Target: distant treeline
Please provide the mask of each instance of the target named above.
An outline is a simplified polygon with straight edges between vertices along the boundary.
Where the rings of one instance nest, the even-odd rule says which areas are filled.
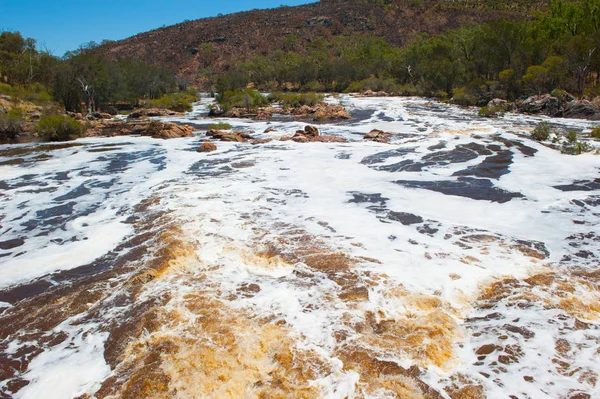
[[[600,68],[600,0],[552,1],[544,11],[529,19],[516,21],[498,20],[479,25],[465,26],[436,37],[423,35],[406,47],[401,48],[393,47],[380,38],[362,36],[322,38],[312,41],[307,51],[302,51],[296,44],[299,38],[292,34],[285,38],[283,48],[239,63],[225,74],[214,74],[210,83],[220,92],[242,88],[252,84],[263,90],[340,91],[382,90],[407,95],[421,95],[453,98],[466,104],[481,102],[492,97],[515,98],[559,89],[568,91],[579,96],[600,94],[599,76]]]
[[[95,43],[88,44],[59,58],[46,51],[36,50],[35,39],[22,37],[20,33],[4,31],[0,35],[0,83],[8,92],[30,100],[55,100],[65,107],[67,111],[83,111],[92,112],[112,107],[118,103],[137,104],[140,99],[155,99],[178,88],[173,73],[161,67],[153,66],[138,60],[128,60],[110,61],[94,52]]]

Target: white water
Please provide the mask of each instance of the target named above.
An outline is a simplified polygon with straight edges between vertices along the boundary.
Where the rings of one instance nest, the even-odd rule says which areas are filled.
[[[336,358],[334,332],[347,328],[346,317],[361,318],[366,311],[380,312],[397,321],[416,309],[402,299],[391,299],[386,290],[400,285],[412,293],[440,298],[453,309],[448,311],[457,323],[468,317],[482,316],[491,312],[473,309],[482,287],[502,277],[525,278],[533,274],[572,267],[598,268],[599,239],[585,238],[581,247],[594,255],[577,258],[570,236],[600,233],[598,206],[577,204],[600,195],[600,191],[562,191],[554,187],[599,178],[600,157],[592,154],[568,156],[523,137],[540,118],[511,115],[499,120],[477,119],[475,112],[418,99],[340,97],[329,101],[341,101],[347,108],[376,111],[364,121],[318,125],[321,133],[346,137],[349,143],[315,143],[273,142],[262,145],[218,142],[218,151],[207,154],[194,152],[201,141],[198,137],[165,141],[135,137],[77,140],[82,146],[48,151],[52,158],[36,162],[39,152],[24,156],[24,164],[0,166],[0,175],[9,186],[0,199],[0,241],[24,238],[22,246],[0,251],[0,289],[41,278],[53,281],[51,273],[86,265],[113,250],[134,231],[127,221],[140,201],[155,195],[162,209],[171,211],[201,261],[182,265],[173,277],[148,285],[146,297],[168,291],[181,300],[191,288],[185,278],[211,270],[209,277],[221,292],[235,294],[239,286],[252,282],[261,288],[255,295],[230,301],[231,308],[285,321],[298,347],[315,351],[330,362],[334,373],[314,381],[324,397],[343,398],[356,394],[360,376]],[[497,304],[505,319],[488,322],[501,326],[514,319],[536,333],[532,340],[510,335],[510,342],[518,343],[526,354],[494,379],[481,376],[480,371],[491,373],[487,365],[475,366],[474,350],[495,337],[490,332],[476,337],[462,326],[454,347],[452,360],[441,368],[431,363],[422,379],[435,388],[443,389],[449,376],[462,371],[484,387],[489,398],[501,398],[513,394],[531,398],[564,397],[572,390],[600,396],[600,388],[574,376],[558,375],[549,352],[562,333],[572,343],[581,342],[572,367],[600,373],[594,346],[600,339],[599,330],[565,332],[547,323],[561,313],[554,309],[533,310]],[[53,392],[55,398],[70,398],[97,389],[110,370],[100,357],[106,335],[94,324],[75,330],[71,319],[57,327],[71,338],[34,358],[24,376],[32,382],[16,396],[36,399],[43,392]],[[286,235],[291,228],[301,229],[333,250],[357,258],[369,258],[353,267],[363,281],[374,275],[383,276],[385,281],[370,285],[368,299],[357,306],[329,296],[341,288],[329,278],[317,274],[306,287],[292,272],[302,271],[307,265],[248,261],[247,254]],[[443,162],[423,167],[421,171],[388,171],[384,169],[401,161],[421,162],[427,154],[455,149],[473,143],[496,146],[493,151],[512,151],[509,173],[488,180],[498,189],[521,195],[504,202],[475,199],[394,183],[401,180],[412,182],[456,181],[455,173],[479,165],[489,154],[454,163]],[[306,123],[224,119],[235,127],[254,132],[257,138],[274,138],[292,134]],[[543,243],[550,256],[540,262],[514,249],[518,242]],[[391,144],[364,142],[361,135],[375,128],[410,136],[396,136]],[[202,117],[209,100],[202,101],[189,116],[172,120],[202,124],[211,122]],[[408,368],[414,362],[405,353],[386,353],[386,358]],[[421,217],[421,222],[404,225],[388,212],[408,213]],[[490,242],[465,246],[465,236],[480,234],[496,237]],[[594,125],[584,121],[551,120],[571,128],[588,129]],[[531,156],[496,138],[522,143],[537,152]],[[411,150],[369,162],[367,157],[397,149]],[[351,201],[358,195],[380,195],[384,202]],[[71,203],[70,209],[44,214],[38,212]],[[385,389],[369,397],[386,397]],[[535,383],[524,382],[523,376],[533,376]],[[262,134],[267,127],[278,132]],[[428,149],[443,142],[444,148]],[[179,307],[176,298],[168,306]],[[368,207],[382,205],[380,212]],[[85,192],[73,191],[83,185]],[[63,171],[68,177],[56,178]],[[424,224],[432,228],[423,233]]]

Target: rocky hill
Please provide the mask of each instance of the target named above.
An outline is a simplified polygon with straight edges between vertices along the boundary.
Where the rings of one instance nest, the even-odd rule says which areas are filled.
[[[178,75],[192,81],[198,81],[207,68],[216,71],[225,71],[234,63],[254,55],[266,55],[278,48],[302,52],[316,37],[330,38],[337,35],[363,34],[382,37],[393,45],[402,46],[421,33],[438,34],[471,22],[481,22],[502,17],[515,19],[524,15],[520,12],[512,11],[505,6],[500,10],[459,2],[403,0],[371,0],[367,1],[345,0],[328,0],[302,6],[250,11],[186,22],[140,34],[121,41],[106,44],[100,48],[111,59],[136,57],[168,68]]]

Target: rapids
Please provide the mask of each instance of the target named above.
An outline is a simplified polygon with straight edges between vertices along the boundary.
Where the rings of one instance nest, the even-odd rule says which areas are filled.
[[[217,142],[217,152],[196,153],[210,120],[206,116],[211,99],[202,99],[186,117],[164,119],[192,124],[198,129],[194,138],[159,140],[143,137],[85,138],[71,143],[0,145],[0,398],[561,398],[578,399],[600,397],[600,155],[568,156],[529,139],[527,134],[541,119],[566,129],[582,131],[596,126],[592,122],[508,114],[498,119],[480,119],[475,111],[419,98],[362,98],[344,95],[327,99],[344,105],[355,117],[349,121],[319,124],[320,133],[348,138],[348,143],[299,143],[276,140],[306,126],[305,122],[221,119],[260,138],[276,138],[267,144]],[[395,133],[390,144],[362,141],[362,136],[374,128]]]

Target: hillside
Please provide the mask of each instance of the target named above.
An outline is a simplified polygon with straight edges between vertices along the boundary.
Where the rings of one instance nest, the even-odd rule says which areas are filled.
[[[282,48],[301,52],[317,37],[329,38],[339,35],[361,34],[380,37],[395,46],[403,46],[420,33],[436,35],[465,24],[482,22],[503,17],[509,19],[522,17],[524,13],[512,11],[504,4],[502,10],[471,4],[449,2],[394,0],[368,2],[329,0],[302,6],[251,11],[185,22],[140,34],[121,41],[106,44],[100,49],[112,59],[133,57],[140,58],[147,62],[164,66],[178,75],[197,82],[207,67],[214,71],[226,71],[235,63],[255,55],[266,55],[275,49]]]

